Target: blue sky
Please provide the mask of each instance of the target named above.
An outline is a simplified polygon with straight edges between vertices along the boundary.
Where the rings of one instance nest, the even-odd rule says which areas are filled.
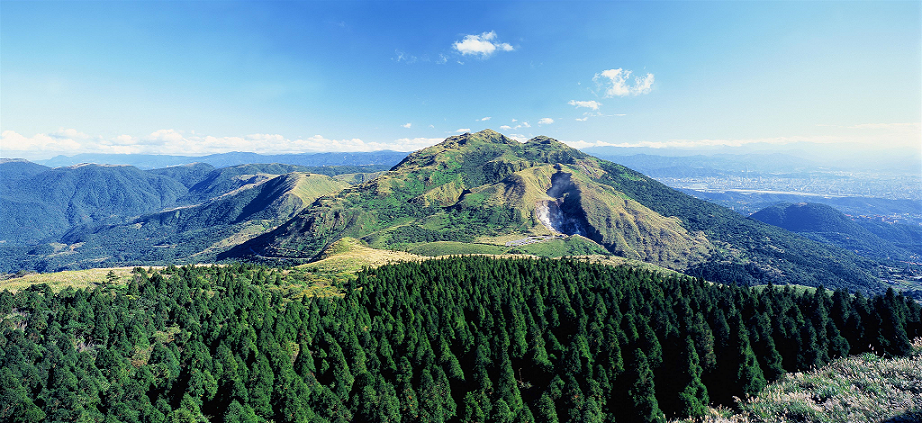
[[[754,149],[866,154],[883,151],[916,158],[922,148],[922,2],[263,2],[18,2],[0,1],[0,156],[36,159],[81,153],[151,153],[197,155],[229,151],[272,153],[419,149],[462,131],[490,128],[522,140],[544,134],[576,146],[651,147],[662,151],[741,152]]]

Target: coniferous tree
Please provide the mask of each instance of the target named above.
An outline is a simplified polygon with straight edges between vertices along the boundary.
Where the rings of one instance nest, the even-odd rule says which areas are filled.
[[[709,399],[707,389],[701,380],[702,371],[694,343],[689,336],[686,340],[685,356],[686,358],[684,369],[686,370],[681,374],[680,380],[684,381],[685,387],[679,394],[679,401],[678,414],[682,416],[700,417],[705,414]]]
[[[632,401],[632,411],[630,412],[631,420],[639,422],[665,422],[665,417],[659,407],[655,394],[655,388],[653,374],[647,362],[646,354],[639,348],[634,351],[632,369],[630,376],[633,381],[629,389],[628,394]]]
[[[739,314],[735,313],[732,320],[731,330],[734,334],[731,338],[731,343],[735,346],[736,352],[736,356],[732,358],[737,368],[734,390],[742,395],[755,395],[766,385],[766,381],[750,344],[747,330],[741,319]]]
[[[555,403],[549,394],[545,391],[539,398],[536,405],[535,414],[536,421],[542,422],[555,423],[559,421],[557,414]]]

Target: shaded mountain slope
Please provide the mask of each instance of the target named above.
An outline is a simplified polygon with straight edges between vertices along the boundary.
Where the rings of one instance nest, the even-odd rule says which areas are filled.
[[[61,238],[62,249],[55,251],[34,250],[31,258],[40,270],[89,267],[97,263],[114,264],[126,263],[177,262],[213,260],[215,254],[282,223],[319,196],[334,193],[349,185],[326,176],[295,172],[273,177],[197,205],[183,207],[141,216],[120,224],[87,225],[74,228]]]
[[[687,269],[689,273],[712,280],[750,284],[771,281],[775,283],[795,283],[813,286],[839,287],[864,291],[880,291],[882,287],[874,274],[879,263],[858,256],[851,252],[810,240],[756,220],[744,217],[727,208],[689,196],[623,166],[603,161],[602,166],[607,172],[599,181],[621,191],[662,215],[679,217],[686,228],[692,231],[702,231],[718,248],[704,263]]]
[[[78,165],[72,167],[52,169],[0,186],[3,218],[0,222],[0,239],[16,242],[33,242],[49,236],[60,235],[71,226],[103,221],[114,216],[139,214],[176,205],[179,198],[187,193],[187,189],[180,183],[168,177],[150,174],[129,166]]]
[[[922,226],[897,223],[888,223],[880,220],[866,219],[859,219],[857,223],[874,234],[913,254],[922,255]]]
[[[520,236],[558,233],[583,235],[613,253],[704,276],[715,281],[747,283],[774,281],[878,291],[879,285],[870,273],[875,263],[739,215],[730,210],[680,193],[628,168],[587,155],[545,136],[521,143],[489,130],[477,133],[451,137],[437,145],[413,153],[388,172],[371,181],[320,199],[278,228],[220,255],[224,258],[247,257],[311,259],[343,236],[358,238],[377,248],[406,249],[441,241],[495,244]]]
[[[4,159],[6,158],[0,160],[0,183],[5,183],[9,181],[13,181],[28,178],[48,170],[51,168],[37,164],[24,159]]]
[[[204,163],[193,163],[191,164],[176,166],[147,170],[146,172],[151,174],[165,176],[175,180],[183,184],[187,189],[194,186],[205,179],[211,172],[215,171],[215,167]]]
[[[309,167],[279,164],[252,164],[216,169],[210,165],[201,163],[142,171],[134,167],[87,164],[53,169],[20,160],[5,160],[0,165],[0,241],[29,245],[53,241],[77,226],[122,223],[136,216],[162,211],[167,208],[201,203],[244,188],[251,187],[280,175],[295,172],[330,175],[343,175],[345,180],[364,180],[366,175],[382,170],[380,166],[339,166]]]
[[[769,207],[751,215],[751,218],[798,233],[811,239],[853,251],[862,256],[880,259],[914,260],[919,258],[920,250],[904,249],[870,231],[863,226],[851,220],[841,212],[827,205],[812,203],[800,203],[796,204],[780,204]],[[884,232],[903,241],[901,236],[891,234]]]

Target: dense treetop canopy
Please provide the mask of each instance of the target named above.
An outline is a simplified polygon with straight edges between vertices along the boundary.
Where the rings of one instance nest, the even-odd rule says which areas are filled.
[[[126,286],[108,285],[56,293],[41,284],[16,293],[0,292],[0,421],[109,421],[113,422],[236,421],[661,421],[668,416],[700,415],[707,404],[732,404],[732,397],[753,394],[784,372],[818,366],[838,356],[871,350],[882,355],[907,354],[910,337],[922,335],[919,305],[891,291],[873,298],[819,289],[812,293],[772,287],[761,289],[716,285],[688,277],[671,277],[624,267],[614,268],[575,260],[454,258],[370,268],[342,286],[343,296],[297,297],[280,290],[291,270],[242,265],[219,267],[171,267],[156,273],[137,268]]]

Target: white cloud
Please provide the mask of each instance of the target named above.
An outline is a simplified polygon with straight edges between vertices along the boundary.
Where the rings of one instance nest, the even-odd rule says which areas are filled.
[[[506,136],[520,142],[526,142],[529,138],[524,135],[520,134],[510,134]]]
[[[182,134],[172,129],[162,129],[164,130],[159,130],[152,133],[146,138],[146,140],[159,144],[182,141],[183,139]]]
[[[595,101],[583,101],[571,100],[567,103],[570,105],[575,106],[578,108],[589,108],[593,110],[598,110],[602,103]]]
[[[62,128],[55,131],[26,136],[11,130],[5,130],[0,133],[0,156],[8,158],[19,157],[34,160],[50,158],[57,155],[73,155],[81,153],[158,154],[197,156],[234,151],[247,151],[265,154],[276,154],[318,152],[351,152],[384,150],[412,151],[439,143],[441,138],[404,138],[392,140],[368,141],[356,138],[332,139],[319,135],[303,138],[289,138],[279,134],[261,133],[238,136],[216,136],[172,129],[162,129],[143,136],[124,134],[112,137],[105,137]],[[737,147],[751,144],[792,145],[799,143],[825,145],[832,149],[848,146],[874,152],[884,147],[917,150],[922,143],[922,126],[918,123],[869,123],[846,126],[837,126],[829,133],[820,135],[740,138],[673,139],[661,141],[610,142],[598,141],[593,142],[579,141],[568,142],[572,147],[581,148],[599,146],[665,148]],[[524,142],[527,136],[516,133],[507,136]],[[460,128],[454,134],[470,132],[470,128]],[[506,124],[499,129],[518,132]],[[520,127],[531,127],[525,121]],[[540,124],[548,124],[543,119]],[[583,116],[583,120],[592,116]]]
[[[447,63],[448,59],[448,57],[443,54],[440,53],[438,56],[439,56],[435,63],[438,64],[443,64]]]
[[[50,136],[57,138],[71,139],[75,138],[80,139],[87,139],[91,137],[84,133],[78,131],[74,129],[68,129],[60,128],[60,129],[50,134]]]
[[[488,121],[493,117],[488,116],[487,117],[481,118],[480,121]]]
[[[583,122],[587,121],[589,117],[587,116],[582,118],[577,118],[574,120],[578,121]]]
[[[527,127],[525,128],[529,128],[532,126],[527,122],[522,122],[522,126]]]
[[[409,127],[410,129],[412,125],[413,124],[408,122],[408,123],[401,125],[401,127],[409,129]]]
[[[555,123],[553,122],[555,121],[551,118],[543,118],[539,120],[538,124],[541,125],[547,125]]]
[[[27,137],[10,130],[7,130],[0,133],[0,146],[2,146],[2,156],[11,158],[14,157],[21,157],[30,158],[29,153],[35,151],[44,151],[55,152],[49,156],[60,154],[71,153],[75,154],[80,152],[81,143],[73,139],[60,136],[54,136],[50,134],[37,134],[31,137]]]
[[[467,35],[460,41],[453,43],[453,48],[463,55],[468,55],[479,56],[484,59],[489,57],[497,51],[513,51],[514,49],[510,44],[497,42],[495,30],[477,35]]]
[[[7,158],[20,157],[34,160],[45,159],[60,155],[72,155],[84,153],[139,154],[154,154],[196,156],[234,151],[245,151],[266,154],[293,154],[309,152],[353,152],[387,150],[412,151],[442,142],[441,138],[403,138],[391,141],[378,141],[368,142],[357,138],[349,139],[329,139],[320,135],[293,139],[277,134],[253,134],[242,136],[217,136],[203,135],[168,129],[163,129],[142,137],[134,137],[130,135],[121,135],[110,138],[89,135],[71,130],[61,130],[51,133],[43,133],[27,137],[9,129],[0,133],[0,156]]]
[[[136,144],[137,140],[129,135],[121,135],[114,138],[110,141],[112,145],[119,145],[126,146]]]
[[[652,90],[652,86],[654,82],[654,74],[648,73],[643,77],[635,77],[632,86],[628,81],[632,73],[632,71],[619,68],[606,70],[594,76],[592,80],[604,89],[604,97],[608,98],[613,97],[635,96],[648,93]]]
[[[472,132],[470,128],[462,128],[454,131],[456,133],[460,133],[460,134]]]

